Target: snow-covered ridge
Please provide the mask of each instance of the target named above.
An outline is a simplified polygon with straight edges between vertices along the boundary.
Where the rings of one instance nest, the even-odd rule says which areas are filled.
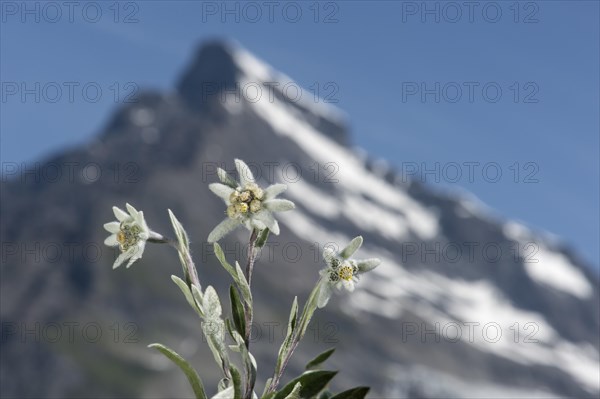
[[[276,133],[290,138],[313,159],[322,164],[334,161],[337,165],[338,171],[336,176],[338,183],[334,185],[345,205],[340,205],[340,209],[346,209],[346,217],[359,227],[374,230],[389,238],[401,239],[406,237],[406,233],[410,231],[422,239],[431,239],[439,233],[439,223],[437,215],[431,210],[425,208],[403,191],[365,169],[360,159],[349,149],[322,134],[303,118],[290,111],[288,106],[279,102],[271,102],[266,99],[262,100],[250,103],[250,107],[270,125]],[[360,212],[347,212],[348,207],[352,209],[366,207],[376,213],[366,221],[358,216]],[[315,189],[300,185],[295,190],[306,190],[314,193]],[[331,212],[326,216],[337,217],[337,213]]]
[[[366,247],[360,250],[360,258],[380,257],[383,263],[372,272],[363,276],[355,292],[346,299],[354,310],[375,314],[386,318],[399,320],[406,309],[428,321],[430,325],[454,323],[476,323],[480,329],[488,323],[496,323],[502,328],[498,341],[492,342],[484,337],[481,330],[471,336],[463,332],[459,340],[482,351],[523,364],[556,367],[570,375],[590,392],[600,392],[600,383],[597,372],[600,366],[600,353],[588,343],[577,344],[564,339],[547,321],[542,314],[515,307],[506,296],[488,281],[471,282],[460,279],[454,279],[429,271],[417,273],[407,271],[392,254],[382,248]],[[312,242],[348,242],[351,238],[340,232],[326,231],[307,215],[299,212],[281,214],[282,221],[298,236]],[[515,343],[516,325],[520,339]],[[447,311],[439,310],[442,303]]]
[[[233,58],[240,69],[245,75],[244,79],[248,82],[259,83],[278,82],[280,87],[291,86],[297,88],[301,88],[303,95],[293,101],[297,104],[317,115],[335,122],[344,122],[347,116],[338,108],[326,102],[320,97],[318,102],[314,100],[314,94],[301,86],[288,76],[274,69],[268,64],[238,45],[232,44],[230,47]]]
[[[515,221],[511,221],[504,224],[503,231],[506,237],[512,240],[522,243],[535,243],[535,245],[531,246],[532,252],[530,257],[524,261],[525,269],[530,278],[538,283],[574,296],[583,299],[590,298],[593,294],[593,287],[583,273],[562,253],[553,251],[544,243],[540,240],[536,240],[533,233],[525,226]]]

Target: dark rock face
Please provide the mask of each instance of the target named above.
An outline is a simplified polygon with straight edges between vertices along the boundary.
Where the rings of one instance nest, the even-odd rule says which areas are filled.
[[[201,281],[225,293],[229,282],[204,239],[225,214],[223,204],[206,187],[216,179],[217,165],[233,171],[233,158],[245,159],[262,183],[281,181],[291,186],[284,196],[296,202],[298,210],[280,217],[282,233],[270,241],[257,264],[254,285],[258,320],[253,349],[259,365],[259,391],[272,369],[293,295],[304,301],[317,278],[323,244],[333,240],[343,246],[345,240],[362,233],[366,244],[359,257],[381,256],[385,264],[359,282],[357,292],[335,296],[325,310],[319,312],[290,369],[289,378],[320,350],[335,345],[339,348],[329,364],[341,370],[333,389],[371,384],[374,397],[595,397],[598,393],[599,280],[570,251],[544,239],[515,223],[495,220],[468,198],[440,194],[419,184],[397,184],[393,171],[380,175],[350,151],[345,121],[335,111],[318,104],[289,101],[274,83],[283,77],[235,46],[215,41],[204,45],[180,81],[177,94],[145,93],[138,102],[116,111],[97,141],[47,160],[43,165],[58,165],[65,171],[59,179],[20,177],[1,183],[2,287],[1,397],[190,397],[184,377],[145,347],[151,342],[162,342],[180,351],[196,365],[209,388],[221,378],[199,333],[199,323],[168,276],[181,273],[177,258],[170,249],[152,245],[131,269],[110,270],[116,252],[101,245],[106,235],[101,225],[113,219],[110,207],[128,202],[143,210],[152,229],[172,236],[166,209],[171,208],[188,230]],[[271,86],[274,96],[255,103],[236,97],[239,87],[249,83]],[[229,259],[243,259],[247,232],[239,230],[222,241]],[[502,256],[480,250],[486,247],[501,251]],[[524,247],[534,243],[535,257]],[[493,322],[501,328],[498,341]]]

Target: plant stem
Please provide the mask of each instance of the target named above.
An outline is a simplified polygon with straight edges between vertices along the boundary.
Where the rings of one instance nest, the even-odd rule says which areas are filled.
[[[251,286],[251,282],[253,270],[254,265],[256,257],[255,248],[256,241],[258,237],[258,229],[253,229],[249,239],[248,252],[248,256],[246,268],[246,275],[249,287]]]
[[[256,258],[256,250],[255,246],[259,233],[257,229],[253,229],[249,238],[248,255],[246,269],[246,276],[249,288],[251,288],[253,269]],[[250,337],[253,320],[253,306],[244,303],[245,311],[245,322],[246,328],[244,340],[247,350],[250,346]],[[247,384],[244,396],[245,399],[251,399],[255,381],[251,381],[249,374],[246,380]]]
[[[246,276],[249,288],[251,288],[252,277],[253,269],[256,257],[255,245],[258,235],[258,231],[254,228],[249,239],[248,252],[248,256],[246,268]],[[246,323],[245,339],[246,347],[249,348],[250,344],[250,338],[251,328],[253,320],[253,311],[252,306],[245,305],[246,310],[245,315],[245,325]]]
[[[276,390],[282,376],[295,350],[304,336],[306,329],[312,318],[317,305],[316,304],[317,297],[321,288],[322,280],[321,278],[311,292],[303,309],[300,319],[296,322],[292,337],[293,337],[292,342],[289,348],[285,353],[284,359],[281,363],[281,367],[275,370],[270,386],[267,391],[267,393],[273,392]]]
[[[267,393],[273,392],[275,391],[286,368],[295,350],[299,344],[300,340],[296,337],[290,348],[286,354],[280,370],[273,378]]]

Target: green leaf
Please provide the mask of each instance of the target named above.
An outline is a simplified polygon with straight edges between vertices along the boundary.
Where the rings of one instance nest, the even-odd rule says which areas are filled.
[[[180,278],[172,274],[171,278],[174,283],[178,286],[184,295],[187,301],[198,314],[203,318],[203,313],[202,309],[201,304],[197,304],[191,291],[188,285]],[[196,287],[193,284],[192,287]]]
[[[203,303],[203,295],[199,288],[196,285],[192,284],[192,294],[198,306],[201,308]]]
[[[181,249],[189,250],[189,240],[188,236],[183,227],[170,209],[168,209],[169,216],[177,238]]]
[[[318,397],[318,399],[329,399],[333,396],[332,392],[328,390],[323,390]]]
[[[357,236],[341,251],[339,255],[344,259],[347,259],[353,255],[361,246],[363,242],[363,240],[362,236]]]
[[[182,265],[183,269],[184,276],[187,284],[191,286],[192,282],[189,273],[188,268],[187,261],[186,257],[189,257],[189,239],[187,234],[181,224],[170,209],[168,209],[169,216],[173,227],[175,232],[178,243],[178,256]]]
[[[226,374],[229,367],[229,361],[225,344],[225,328],[223,320],[221,319],[222,309],[217,293],[212,286],[208,286],[205,291],[203,298],[203,309],[206,317],[202,325],[202,329],[207,339],[207,342],[212,352],[216,362],[217,362]]]
[[[370,389],[371,388],[364,386],[359,387],[353,388],[343,392],[339,393],[332,397],[330,398],[333,399],[364,399],[368,393]]]
[[[208,286],[205,291],[203,298],[203,308],[208,318],[218,318],[222,315],[222,310],[218,295],[212,286]]]
[[[155,343],[148,346],[150,348],[156,349],[162,353],[174,363],[183,371],[192,387],[196,398],[199,399],[206,399],[207,397],[201,380],[195,369],[182,357],[177,353],[171,349],[159,343]]]
[[[203,331],[207,339],[207,342],[216,362],[224,371],[228,369],[229,365],[229,361],[225,345],[224,331],[225,327],[224,322],[220,319],[212,318],[214,319],[208,319],[201,323]]]
[[[298,311],[298,307],[297,296],[296,296],[293,301],[290,313],[286,335],[279,350],[278,355],[276,366],[276,374],[280,371],[283,364],[283,361],[292,343],[293,338],[296,324]]]
[[[313,370],[315,371],[306,371],[300,376],[291,381],[274,396],[274,399],[285,399],[292,391],[297,383],[301,383],[302,387],[300,391],[300,398],[311,398],[319,393],[331,380],[338,372],[332,371]]]
[[[234,391],[233,399],[241,399],[242,395],[241,377],[238,370],[233,366],[230,366],[230,372],[231,372]]]
[[[232,284],[230,287],[230,298],[232,310],[232,315],[234,324],[237,331],[240,335],[244,336],[246,328],[245,321],[245,314],[243,306],[241,303],[239,295],[237,290]]]
[[[224,253],[221,247],[218,243],[214,243],[214,251],[216,256],[221,264],[225,269],[232,277],[234,281],[240,290],[245,302],[250,306],[252,305],[252,297],[251,292],[245,277],[241,268],[237,262],[235,268],[230,264],[226,260]]]
[[[262,248],[266,243],[267,242],[270,231],[268,228],[264,228],[266,229],[261,230],[256,241],[255,246],[257,248]]]
[[[295,328],[297,322],[298,312],[298,305],[297,296],[295,296],[290,311],[290,313],[288,321],[288,334],[292,332]]]
[[[294,387],[290,393],[284,398],[286,399],[300,399],[300,393],[302,386],[300,382],[298,382]]]
[[[272,378],[268,378],[266,382],[265,387],[261,396],[261,398],[265,399],[268,390],[270,386],[273,379]]]
[[[317,368],[328,359],[335,350],[335,348],[330,348],[317,356],[306,365],[306,369],[308,370]]]
[[[302,315],[301,315],[298,328],[298,334],[300,340],[303,337],[306,331],[318,304],[318,299],[322,284],[325,284],[325,280],[320,279],[312,291],[303,309]]]
[[[256,379],[257,371],[257,367],[256,362],[252,354],[248,350],[245,344],[244,337],[236,331],[229,330],[237,345],[238,349],[241,353],[245,368],[246,372],[246,376],[248,377],[247,386],[254,386]]]
[[[250,288],[248,284],[245,276],[238,262],[236,260],[236,272],[238,280],[239,287],[243,297],[246,303],[251,307],[252,305],[252,296]]]

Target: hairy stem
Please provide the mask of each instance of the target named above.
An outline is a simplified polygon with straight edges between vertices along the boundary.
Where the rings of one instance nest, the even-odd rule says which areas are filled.
[[[285,352],[281,366],[275,370],[271,383],[266,393],[274,392],[277,388],[281,378],[295,350],[304,336],[306,329],[310,322],[316,309],[316,301],[321,287],[322,281],[321,278],[311,292],[304,307],[300,318],[295,325],[290,346]]]
[[[256,243],[259,231],[257,229],[253,229],[249,238],[248,255],[246,269],[246,276],[249,288],[251,288],[253,269],[256,258]],[[253,307],[246,304],[244,304],[245,308],[245,322],[246,328],[244,340],[247,350],[250,346],[250,337],[253,320]],[[251,399],[252,393],[254,389],[254,383],[248,374],[246,381],[247,381],[246,390],[244,394],[244,399]]]
[[[299,344],[300,340],[299,338],[296,338],[292,344],[290,348],[286,353],[285,357],[280,370],[274,375],[267,393],[274,392],[279,384],[281,378],[295,350]]]

